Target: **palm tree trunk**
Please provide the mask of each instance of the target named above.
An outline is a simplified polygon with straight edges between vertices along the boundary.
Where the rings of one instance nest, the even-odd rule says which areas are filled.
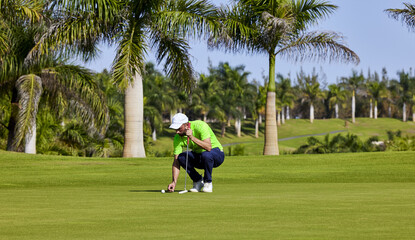
[[[290,113],[289,115],[290,109],[289,105],[288,107],[287,105],[286,114],[286,120],[289,120],[290,118]]]
[[[281,116],[280,111],[277,110],[277,114],[276,112],[277,116],[277,126],[281,126]]]
[[[353,89],[352,104],[352,123],[355,123],[355,92]]]
[[[278,142],[277,126],[276,117],[276,108],[275,103],[276,99],[275,84],[275,54],[269,54],[269,79],[267,93],[266,106],[265,133],[264,144],[264,148],[263,155],[279,155]]]
[[[388,117],[391,118],[392,116],[392,108],[390,103],[389,102],[388,113]]]
[[[133,81],[125,91],[125,131],[124,142],[123,157],[138,157],[142,158],[146,157],[145,153],[143,137],[143,122],[144,118],[143,113],[143,95],[142,76],[138,73],[136,73]]]
[[[336,102],[335,107],[335,116],[337,120],[339,117],[339,112],[338,114],[339,108],[338,110],[338,105]]]
[[[375,100],[374,111],[374,119],[377,119],[378,111],[377,104],[377,100]]]
[[[310,105],[310,123],[313,123],[314,117],[314,107],[312,102]]]
[[[257,118],[255,121],[255,138],[258,138],[259,136],[259,122]]]
[[[372,112],[373,106],[372,99],[370,99],[370,114],[369,114],[371,119],[372,117],[373,119],[373,113]]]
[[[285,113],[284,115],[285,111],[284,112],[285,107],[282,107],[281,114],[281,124],[285,124]]]
[[[238,117],[235,121],[235,127],[237,135],[237,137],[241,137],[241,119],[239,118]]]
[[[267,92],[267,104],[266,109],[265,130],[265,134],[264,155],[279,155],[278,145],[277,126],[275,104],[275,92]]]
[[[153,141],[157,141],[157,137],[156,128],[153,128],[152,135],[152,139]]]
[[[262,125],[262,114],[259,114],[259,121],[258,119],[260,125],[261,123]]]
[[[32,154],[36,154],[36,131],[37,129],[36,124],[36,120],[34,120],[31,131],[31,134],[27,134],[26,136],[25,143],[25,153]]]
[[[224,122],[222,122],[221,132],[221,136],[222,138],[225,137],[226,129],[226,123]]]
[[[403,106],[403,122],[406,122],[407,121],[406,114],[406,104],[404,101]]]

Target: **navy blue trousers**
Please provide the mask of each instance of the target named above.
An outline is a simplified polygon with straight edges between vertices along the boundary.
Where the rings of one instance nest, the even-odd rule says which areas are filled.
[[[218,148],[214,148],[210,151],[206,151],[201,153],[201,154],[190,151],[189,150],[188,157],[187,172],[192,180],[195,182],[200,181],[202,177],[196,170],[195,168],[204,170],[204,174],[203,181],[208,183],[212,182],[212,169],[220,166],[224,161],[225,156],[223,151]],[[184,153],[179,154],[178,158],[179,164],[180,162],[181,167],[186,168],[186,152],[182,152]]]

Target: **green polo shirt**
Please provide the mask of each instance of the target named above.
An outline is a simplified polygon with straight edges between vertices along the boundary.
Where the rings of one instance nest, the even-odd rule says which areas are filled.
[[[208,138],[210,138],[212,149],[217,147],[221,149],[223,152],[223,147],[217,139],[211,128],[210,128],[208,124],[203,121],[199,120],[195,120],[197,121],[190,121],[190,126],[192,130],[194,138],[195,137],[203,141],[204,140]],[[186,148],[187,144],[187,136],[183,136],[183,137],[178,134],[176,134],[174,138],[174,155],[178,155],[183,152],[183,148]],[[200,153],[206,151],[191,140],[189,142],[189,150],[190,148],[193,152]]]

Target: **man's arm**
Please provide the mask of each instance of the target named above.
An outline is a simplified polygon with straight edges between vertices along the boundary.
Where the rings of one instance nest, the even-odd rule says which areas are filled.
[[[210,138],[207,138],[203,140],[201,140],[193,136],[193,133],[191,129],[189,129],[191,128],[187,129],[186,134],[189,138],[191,140],[199,146],[207,151],[211,151],[212,147],[211,141]]]
[[[180,165],[178,159],[178,155],[176,155],[175,154],[174,159],[172,166],[172,183],[168,185],[168,191],[170,192],[174,192],[177,182],[178,176],[179,178],[180,169]]]

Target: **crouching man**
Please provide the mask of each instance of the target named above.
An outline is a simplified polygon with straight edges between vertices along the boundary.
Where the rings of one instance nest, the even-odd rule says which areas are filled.
[[[189,122],[188,118],[185,114],[179,113],[173,116],[171,128],[176,130],[176,134],[174,138],[174,159],[172,167],[172,182],[168,185],[168,189],[170,192],[174,192],[180,171],[180,166],[186,169],[186,152],[182,152],[182,149],[187,147],[188,141],[189,138],[189,149],[192,149],[188,153],[187,173],[193,181],[193,188],[189,190],[192,192],[213,192],[212,179],[212,169],[220,166],[224,161],[224,155],[223,148],[217,139],[212,130],[207,123],[199,120]],[[197,172],[195,168],[204,170],[204,175],[203,177]]]

